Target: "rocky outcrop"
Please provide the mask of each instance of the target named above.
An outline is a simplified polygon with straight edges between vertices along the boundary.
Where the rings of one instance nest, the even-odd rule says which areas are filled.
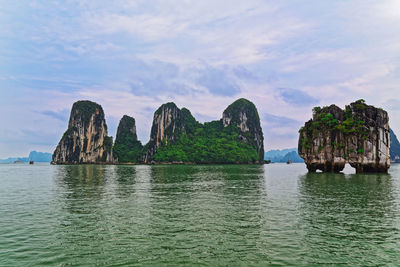
[[[144,157],[144,162],[150,162],[155,154],[157,150],[160,146],[165,145],[172,144],[182,133],[186,131],[186,127],[185,126],[187,121],[195,120],[191,114],[190,111],[185,108],[179,109],[173,102],[169,102],[160,106],[154,114],[149,143],[146,146],[146,153]]]
[[[240,130],[240,137],[243,141],[252,146],[256,147],[260,162],[263,162],[264,158],[263,134],[258,113],[255,105],[251,102],[243,98],[237,100],[227,107],[223,113],[222,121],[224,127],[228,127],[230,125],[236,125]]]
[[[92,163],[113,163],[112,146],[112,137],[107,136],[107,126],[105,120],[104,112],[101,106],[96,103],[89,101],[78,101],[73,104],[71,112],[67,131],[63,135],[53,154],[52,163],[57,164],[69,164]]]
[[[230,105],[223,113],[223,118],[217,121],[208,122],[203,124],[197,122],[188,109],[184,108],[180,109],[173,103],[168,103],[163,105],[155,112],[151,132],[149,143],[145,146],[146,153],[144,157],[144,162],[183,162],[206,163],[262,163],[264,154],[263,141],[263,135],[257,110],[253,103],[245,99],[239,99]]]
[[[386,111],[365,104],[365,100],[360,100],[346,106],[345,111],[334,105],[322,108],[318,107],[314,108],[313,113],[313,118],[304,125],[299,131],[300,134],[298,147],[299,155],[304,159],[309,171],[313,172],[319,170],[326,172],[337,172],[342,171],[347,162],[356,169],[357,173],[366,172],[387,172],[390,166],[390,159],[389,155],[390,147],[389,118]]]
[[[142,161],[142,155],[143,147],[141,143],[137,138],[135,119],[129,116],[124,115],[120,121],[117,131],[115,143],[113,148],[114,156],[117,161],[121,163],[134,163]]]
[[[149,142],[144,147],[137,138],[135,119],[126,115],[121,119],[117,130],[116,143],[112,147],[112,138],[107,136],[107,128],[104,118],[104,113],[100,105],[89,101],[77,101],[72,108],[68,129],[63,136],[53,155],[53,164],[104,163],[187,163],[263,163],[264,150],[263,145],[263,135],[257,110],[253,103],[244,99],[239,99],[233,103],[224,111],[222,119],[204,123],[199,123],[186,108],[179,109],[173,102],[163,104],[154,114]]]
[[[136,129],[135,120],[134,118],[127,115],[124,115],[121,119],[118,126],[117,130],[116,139],[115,143],[123,138],[124,135],[128,135],[132,137],[133,139],[137,140],[137,136]]]

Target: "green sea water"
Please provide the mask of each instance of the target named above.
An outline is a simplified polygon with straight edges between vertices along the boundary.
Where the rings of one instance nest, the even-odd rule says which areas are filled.
[[[0,266],[222,266],[266,266],[270,265],[297,266],[331,265],[365,266],[400,265],[400,165],[392,165],[389,174],[352,175],[353,170],[347,168],[345,174],[307,174],[304,164],[237,165],[147,166],[143,165],[117,166],[88,165],[74,166],[53,166],[44,164],[24,165],[0,165]]]

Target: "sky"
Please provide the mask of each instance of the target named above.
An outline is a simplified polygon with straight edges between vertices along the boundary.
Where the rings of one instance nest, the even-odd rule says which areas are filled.
[[[367,103],[387,110],[390,117],[390,127],[400,135],[400,0],[338,0],[334,1],[300,0],[162,0],[114,1],[92,0],[36,1],[0,0],[0,157],[25,156],[32,150],[53,152],[67,126],[71,105],[78,100],[91,100],[101,104],[105,112],[110,135],[114,137],[119,120],[125,114],[135,117],[139,139],[144,143],[148,142],[154,111],[162,104],[173,100],[179,107],[187,107],[200,122],[220,119],[225,108],[236,99],[244,97],[255,103],[259,113],[265,139],[264,150],[297,147],[298,130],[303,123],[311,118],[313,107],[334,104],[342,107],[358,99],[365,99]]]

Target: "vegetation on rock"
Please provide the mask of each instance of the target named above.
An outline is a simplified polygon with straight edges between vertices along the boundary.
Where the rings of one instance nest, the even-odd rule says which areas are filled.
[[[389,159],[390,139],[389,135],[388,114],[384,110],[367,105],[363,99],[361,99],[349,105],[343,110],[334,105],[322,107],[317,107],[313,108],[313,118],[307,122],[299,131],[299,154],[304,158],[308,168],[311,171],[318,169],[325,171],[341,171],[344,167],[345,163],[348,162],[360,172],[371,171],[386,172],[390,165]]]
[[[92,116],[94,114],[98,111],[100,116],[104,118],[104,112],[101,106],[101,105],[98,104],[94,102],[86,100],[82,100],[74,103],[72,107],[71,114],[71,118],[74,118],[75,116],[79,116],[84,123],[87,124],[89,123]]]
[[[224,127],[221,121],[215,121],[203,124],[197,122],[186,126],[186,131],[177,134],[177,140],[172,144],[164,144],[158,149],[153,159],[158,162],[182,162],[205,163],[252,163],[258,161],[258,154],[255,148],[241,141],[238,127],[232,125],[228,127]]]
[[[73,104],[71,111],[68,128],[63,135],[56,149],[53,154],[53,163],[60,164],[98,163],[108,163],[113,162],[112,153],[112,148],[113,144],[112,137],[107,136],[107,127],[104,116],[104,112],[102,108],[99,104],[89,101],[78,101]]]
[[[114,162],[114,158],[119,163],[153,162],[166,163],[170,162],[209,163],[263,163],[264,150],[263,145],[263,135],[257,110],[253,103],[245,99],[239,99],[233,103],[224,111],[222,119],[204,123],[198,122],[186,108],[179,109],[173,102],[165,103],[157,109],[154,116],[150,140],[144,147],[137,138],[134,118],[125,115],[120,121],[115,142],[113,146],[112,137],[107,137],[107,129],[105,123],[103,110],[100,105],[89,101],[79,101],[74,103],[71,113],[69,127],[63,136],[53,158],[55,163],[87,163]],[[93,153],[88,151],[92,149],[99,158],[93,158]]]
[[[103,161],[103,162],[107,160],[107,155],[109,155],[112,151],[113,145],[113,141],[112,137],[108,136],[105,136],[104,139],[103,144],[104,150],[101,161]]]
[[[310,148],[312,136],[324,132],[342,133],[346,136],[355,135],[365,140],[368,136],[368,128],[363,120],[359,117],[358,112],[366,109],[367,107],[365,100],[361,99],[353,103],[355,109],[354,113],[350,107],[351,106],[346,106],[345,111],[338,111],[336,106],[314,107],[313,110],[313,119],[307,122],[305,126],[301,127],[299,131],[300,135],[300,144],[306,148]],[[332,142],[331,145],[340,148],[344,148],[343,144]],[[334,115],[334,114],[336,114],[336,119]]]
[[[165,162],[219,163],[254,163],[263,161],[263,136],[256,107],[250,101],[243,99],[239,99],[230,105],[223,113],[223,119],[202,124],[197,121],[186,108],[178,109],[174,103],[168,103],[161,106],[155,113],[155,121],[153,122],[152,135],[150,142],[144,148],[145,151],[154,151],[146,161]],[[155,143],[161,139],[161,143],[158,147]],[[164,138],[160,139],[161,131]]]
[[[120,122],[118,127],[117,134],[115,142],[113,149],[114,157],[121,163],[133,163],[140,162],[143,156],[143,147],[140,141],[137,139],[135,122],[134,118],[124,115]]]

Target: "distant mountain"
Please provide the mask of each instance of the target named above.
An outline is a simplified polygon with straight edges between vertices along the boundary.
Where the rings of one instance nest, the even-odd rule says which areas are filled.
[[[304,161],[299,155],[297,151],[298,150],[294,151],[293,151],[286,154],[280,161],[281,162],[287,162],[289,160],[294,163],[303,163]]]
[[[34,161],[37,162],[51,162],[52,158],[52,154],[50,153],[43,152],[31,151],[29,155],[29,159]]]
[[[267,160],[271,160],[271,162],[275,163],[282,162],[286,162],[289,160],[294,163],[301,163],[305,161],[298,155],[297,148],[288,148],[290,149],[276,150],[271,150],[265,153],[264,159]]]
[[[0,159],[0,163],[12,163],[16,161],[27,162],[29,162],[29,158],[25,157],[18,158],[16,157],[9,157],[11,158],[4,159]]]
[[[295,148],[288,148],[290,149],[276,150],[270,150],[266,152],[265,153],[265,159],[271,158],[269,159],[273,160],[271,159],[276,157],[279,158],[280,158],[284,156],[288,153],[293,151],[297,151],[297,149]]]
[[[31,160],[35,161],[36,162],[51,162],[52,158],[52,154],[43,152],[31,151],[28,157],[12,157],[5,159],[0,159],[0,163],[12,163],[16,161],[27,162],[28,162]]]
[[[390,147],[390,157],[391,161],[393,161],[400,162],[400,144],[396,136],[392,130],[393,129],[389,129],[390,133],[390,138],[391,142]]]

